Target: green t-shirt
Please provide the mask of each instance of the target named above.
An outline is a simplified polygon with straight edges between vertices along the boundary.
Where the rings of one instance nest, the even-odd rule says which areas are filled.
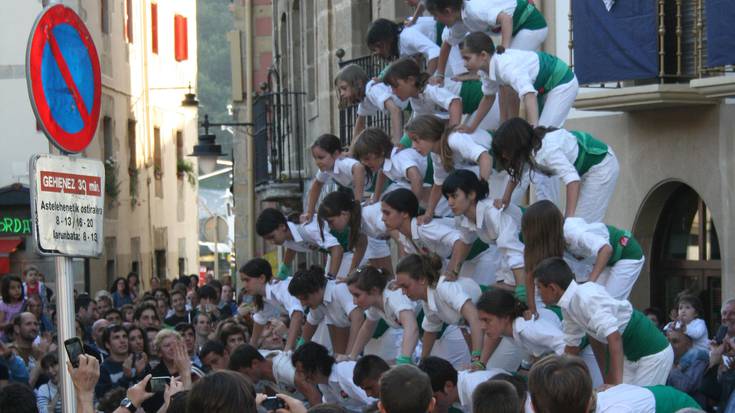
[[[701,406],[689,395],[673,387],[661,385],[655,386],[643,386],[645,388],[653,393],[656,405],[655,410],[656,413],[674,413],[681,409],[690,408],[701,409]]]

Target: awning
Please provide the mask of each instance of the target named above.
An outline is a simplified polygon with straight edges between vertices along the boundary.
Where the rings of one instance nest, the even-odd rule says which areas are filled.
[[[0,238],[0,274],[6,274],[10,272],[10,264],[9,255],[14,252],[22,241],[21,237],[9,237],[5,238]]]

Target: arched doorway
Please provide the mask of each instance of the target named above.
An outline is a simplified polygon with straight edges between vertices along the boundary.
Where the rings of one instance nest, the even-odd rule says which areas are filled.
[[[651,303],[668,313],[675,305],[677,295],[685,290],[698,296],[702,301],[705,313],[701,315],[711,328],[718,318],[721,301],[721,271],[720,250],[717,232],[709,209],[696,191],[682,182],[674,185],[669,184],[669,194],[663,205],[654,231],[651,249]]]

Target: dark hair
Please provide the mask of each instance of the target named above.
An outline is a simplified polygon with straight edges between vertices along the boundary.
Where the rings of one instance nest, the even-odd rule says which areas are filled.
[[[365,380],[372,379],[379,380],[380,376],[391,368],[384,359],[376,355],[365,355],[356,362],[353,372],[353,383],[359,387],[363,384]]]
[[[258,349],[249,344],[241,344],[231,352],[229,360],[228,369],[234,371],[239,371],[243,368],[251,368],[253,360],[263,361],[265,359]]]
[[[433,396],[431,381],[428,375],[415,366],[406,364],[395,366],[383,374],[380,380],[380,401],[385,410],[389,413],[426,413],[431,403]]]
[[[116,324],[112,324],[108,326],[103,330],[102,338],[102,342],[105,348],[110,351],[108,345],[112,335],[119,332],[125,332],[127,337],[127,331],[122,325]]]
[[[47,369],[54,365],[58,365],[59,364],[58,357],[56,352],[48,352],[41,358],[40,362],[42,369]]]
[[[86,311],[94,300],[86,293],[82,293],[77,295],[74,302],[75,304],[75,313],[78,313],[83,307]]]
[[[105,392],[99,399],[97,407],[97,411],[105,413],[114,413],[119,406],[120,408],[120,403],[125,397],[127,389],[117,386],[119,387],[114,387]]]
[[[319,373],[327,377],[331,374],[333,365],[335,364],[335,359],[330,355],[328,350],[323,346],[315,342],[308,342],[299,347],[292,355],[291,359],[294,366],[298,363],[300,363],[304,372],[308,374]]]
[[[170,294],[168,290],[162,287],[160,287],[154,290],[153,291],[154,298],[157,292],[161,292],[166,299],[169,304],[170,304]]]
[[[388,282],[390,275],[387,271],[382,268],[378,268],[371,265],[365,265],[357,268],[349,275],[346,281],[347,286],[352,285],[363,291],[368,292],[375,288],[380,292],[384,291]]]
[[[580,413],[586,412],[593,393],[592,381],[587,367],[581,358],[566,355],[560,356],[554,354],[545,357],[534,364],[529,374],[528,385],[532,403],[536,413],[553,413],[557,412]]]
[[[246,337],[245,335],[246,331],[241,325],[233,323],[226,325],[220,330],[218,339],[227,347],[227,341],[230,336],[241,334],[245,339]]]
[[[509,318],[511,321],[523,316],[523,314],[528,308],[526,304],[515,297],[515,295],[509,291],[501,289],[491,289],[484,292],[479,299],[476,305],[478,311],[482,311],[486,313],[494,315],[501,318]]]
[[[524,246],[524,262],[526,274],[532,274],[539,263],[546,258],[553,257],[563,257],[566,247],[566,242],[564,238],[564,218],[561,212],[555,204],[548,200],[541,200],[528,207],[521,219],[521,230]]]
[[[243,375],[227,370],[212,373],[204,376],[194,383],[187,398],[186,413],[216,412],[221,413],[256,412],[255,397],[255,391],[251,382]]]
[[[312,266],[308,269],[300,270],[295,273],[290,282],[288,288],[288,292],[295,297],[307,296],[325,288],[327,284],[327,280],[324,274],[323,268],[316,266]]]
[[[4,413],[21,413],[38,412],[36,401],[36,396],[32,388],[25,383],[15,382],[11,382],[0,389],[0,410]]]
[[[156,307],[149,303],[142,303],[135,307],[134,315],[133,316],[133,320],[139,320],[142,315],[143,312],[147,310],[152,310],[156,319],[160,321],[157,311]]]
[[[424,4],[428,12],[432,14],[445,9],[450,9],[458,11],[462,9],[464,0],[425,0]]]
[[[352,156],[359,161],[369,154],[381,156],[389,159],[394,146],[388,134],[381,129],[373,127],[364,129],[355,139],[352,148]]]
[[[117,286],[118,282],[122,280],[124,283],[124,293],[125,295],[129,295],[129,287],[126,278],[121,277],[117,277],[113,282],[110,288],[110,293],[114,293],[117,292]]]
[[[339,215],[342,211],[350,212],[349,229],[349,237],[348,250],[353,250],[358,242],[361,232],[362,219],[361,217],[362,209],[359,201],[354,199],[351,193],[344,191],[335,191],[326,195],[319,205],[317,216],[318,218],[318,224],[324,241],[324,231],[325,227],[324,222],[327,218],[333,217]]]
[[[122,315],[121,311],[116,308],[110,308],[109,311],[108,309],[102,317],[106,319],[108,315],[116,313],[120,318],[122,322]]]
[[[683,303],[689,304],[697,313],[698,317],[703,317],[704,311],[702,303],[700,299],[695,295],[687,293],[681,293],[677,298],[677,307]]]
[[[520,182],[526,165],[531,169],[549,176],[553,174],[548,168],[538,165],[535,160],[534,152],[540,149],[542,145],[542,140],[546,133],[555,130],[554,128],[546,128],[540,127],[535,129],[524,119],[517,117],[506,121],[498,128],[493,136],[491,148],[500,164],[515,181]]]
[[[140,332],[143,342],[143,352],[147,354],[150,354],[149,343],[147,335],[145,330],[142,328],[135,325],[132,325],[127,328],[128,337],[129,341],[132,331],[136,330]]]
[[[336,136],[332,134],[323,134],[318,137],[311,146],[312,149],[318,147],[328,153],[333,155],[337,152],[343,151],[343,148],[340,139]]]
[[[419,202],[415,194],[410,189],[404,188],[399,188],[392,191],[382,197],[381,201],[383,202],[393,209],[401,213],[407,213],[412,218],[417,217],[419,212]]]
[[[435,392],[443,390],[447,381],[448,381],[456,385],[458,378],[458,372],[452,365],[450,362],[442,358],[434,356],[431,356],[424,359],[419,363],[418,367],[430,377],[432,389]]]
[[[429,73],[422,72],[417,62],[412,57],[405,57],[397,60],[389,65],[384,74],[383,79],[384,83],[392,87],[397,86],[397,80],[406,80],[411,77],[415,77],[415,85],[418,90],[421,91],[425,88],[430,77]]]
[[[428,282],[429,286],[435,287],[440,277],[440,273],[442,266],[442,259],[437,255],[432,253],[428,255],[412,254],[404,256],[398,263],[396,267],[396,273],[406,273],[411,279],[418,280],[424,279]]]
[[[250,278],[257,278],[264,275],[267,284],[273,277],[271,265],[268,261],[262,258],[253,258],[247,262],[240,268],[239,272],[244,275]],[[257,294],[252,297],[254,297],[254,301],[258,310],[262,310],[264,307],[263,297]]]
[[[174,330],[180,333],[183,338],[183,333],[188,330],[191,330],[196,336],[196,333],[195,329],[193,325],[186,322],[180,322],[175,325]]]
[[[127,277],[127,281],[130,281],[131,278],[136,278],[137,283],[139,283],[140,279],[139,274],[135,272],[132,271],[128,273]]]
[[[466,50],[470,53],[477,54],[484,52],[491,56],[496,53],[496,48],[491,37],[483,32],[472,32],[465,37],[459,44],[460,49]],[[501,50],[502,46],[498,46],[497,50],[498,54],[503,54],[504,48]]]
[[[562,290],[566,290],[574,279],[574,274],[563,258],[555,257],[551,257],[541,261],[533,272],[533,276],[536,281],[547,286],[553,284],[558,285]]]
[[[480,383],[472,392],[472,413],[517,413],[522,411],[520,401],[515,388],[512,384],[504,380],[497,380],[493,379],[488,381]]]
[[[6,303],[11,303],[10,291],[10,287],[12,282],[16,282],[20,284],[21,288],[20,287],[21,292],[20,299],[21,303],[24,299],[24,295],[22,281],[18,276],[14,275],[4,275],[0,280],[0,296],[2,297],[2,301]]]
[[[444,181],[441,188],[442,190],[442,194],[447,198],[458,190],[460,190],[468,195],[473,192],[475,193],[476,197],[475,202],[485,199],[488,195],[489,191],[488,181],[481,181],[472,171],[461,169],[457,169],[450,173]]]
[[[527,396],[528,387],[525,379],[518,376],[506,373],[500,373],[490,378],[493,380],[503,380],[509,382],[514,387],[522,406]]]
[[[225,348],[224,344],[217,340],[209,340],[204,343],[199,352],[200,359],[204,359],[209,353],[215,353],[219,355],[224,356]]]
[[[403,26],[384,18],[379,18],[370,23],[367,29],[366,37],[366,41],[368,48],[371,48],[379,42],[384,42],[390,44],[390,55],[385,57],[390,60],[399,57],[399,39]]]
[[[212,300],[218,300],[219,297],[215,288],[208,284],[206,284],[198,289],[196,292],[197,296],[200,300],[204,298]]]
[[[287,220],[284,214],[280,211],[274,208],[266,208],[261,212],[256,221],[256,233],[262,237],[267,235],[278,229],[280,225],[287,225]]]
[[[341,406],[337,404],[327,403],[323,403],[310,407],[307,411],[307,413],[347,413],[347,411]]]
[[[168,409],[167,409],[166,413],[182,413],[186,412],[186,405],[189,395],[190,390],[183,390],[178,392],[171,396]]]
[[[666,320],[665,314],[664,313],[660,308],[656,307],[649,307],[645,309],[644,308],[643,313],[646,315],[653,315],[657,318],[658,322],[657,327],[660,328],[662,323]]]

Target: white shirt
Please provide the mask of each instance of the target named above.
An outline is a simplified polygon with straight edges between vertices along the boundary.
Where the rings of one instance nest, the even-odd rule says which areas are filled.
[[[365,98],[358,104],[357,113],[360,116],[373,116],[386,111],[385,104],[387,100],[391,100],[398,106],[403,109],[407,106],[408,101],[402,101],[392,93],[391,87],[380,81],[369,80],[365,88]]]
[[[391,290],[385,288],[382,295],[383,310],[376,307],[371,307],[366,310],[366,318],[372,321],[378,321],[382,318],[392,328],[403,329],[400,320],[400,313],[403,311],[412,311],[415,315],[416,307],[416,303],[412,302],[401,290]]]
[[[322,241],[322,232],[319,227],[318,223],[318,219],[314,218],[308,223],[298,225],[291,222],[286,222],[294,240],[288,240],[283,243],[284,247],[297,252],[312,252],[321,249],[327,250],[332,247],[340,245],[338,240],[334,236],[329,233],[328,225],[324,222],[324,238]]]
[[[452,26],[448,42],[453,45],[459,44],[464,38],[468,34],[472,32],[483,32],[490,36],[497,35],[492,31],[500,26],[496,19],[501,11],[512,17],[515,10],[516,4],[516,0],[473,0],[471,1],[465,1],[461,11],[461,20],[457,22]]]
[[[519,233],[521,212],[517,205],[512,204],[501,211],[493,206],[493,200],[486,198],[476,203],[476,219],[474,223],[464,215],[455,217],[456,227],[461,233],[463,241],[470,244],[478,237],[487,244],[495,243],[499,251],[507,262],[508,268],[513,269],[524,267],[524,245],[520,242]]]
[[[367,236],[372,238],[386,240],[390,238],[389,233],[382,219],[381,205],[379,202],[362,207],[361,214],[361,232]]]
[[[523,348],[535,357],[539,357],[544,354],[552,351],[560,355],[564,353],[565,343],[561,320],[551,311],[544,308],[538,309],[539,317],[536,319],[526,320],[522,317],[516,318],[513,322],[513,339],[516,344]]]
[[[609,240],[609,231],[606,225],[602,223],[587,223],[583,218],[575,217],[570,217],[565,219],[563,228],[566,247],[567,251],[577,258],[583,258],[596,257],[600,249],[606,245],[610,245]]]
[[[553,175],[557,176],[563,181],[565,185],[575,181],[580,181],[580,177],[574,166],[578,154],[579,148],[578,142],[574,135],[564,129],[561,129],[544,134],[541,147],[534,155],[536,162],[552,171]]]
[[[447,281],[444,276],[441,276],[435,288],[429,287],[427,291],[427,301],[421,301],[425,316],[422,322],[422,327],[425,331],[434,332],[438,332],[441,330],[443,323],[454,325],[458,325],[463,321],[461,311],[462,308],[467,301],[474,303],[478,300],[481,294],[481,290],[478,284],[473,280],[464,276],[454,281]]]
[[[412,218],[411,223],[411,237],[410,241],[403,233],[399,233],[399,242],[407,253],[427,254],[429,252],[435,253],[445,260],[452,254],[455,242],[461,240],[461,235],[455,228],[451,226],[452,219],[434,219],[428,223],[419,226],[416,218]]]
[[[411,185],[406,172],[413,167],[417,167],[422,183],[426,173],[427,165],[427,158],[418,153],[414,148],[406,148],[399,151],[398,148],[394,147],[389,158],[385,158],[382,169],[385,176],[394,182],[393,189],[400,188],[405,188],[410,189]]]
[[[326,316],[326,324],[344,328],[351,325],[349,317],[350,313],[356,308],[346,283],[337,283],[333,280],[329,280],[325,286],[322,304],[317,309],[312,309],[307,316],[307,321],[313,325],[318,325]]]
[[[398,44],[400,57],[411,56],[418,54],[422,55],[425,62],[438,57],[440,52],[440,47],[435,43],[436,35],[436,23],[433,17],[419,17],[414,25],[403,28],[399,36],[399,42]]]
[[[458,372],[457,381],[457,389],[460,404],[465,412],[472,412],[472,394],[476,387],[482,383],[489,380],[496,375],[507,373],[505,370],[496,368],[488,368],[490,369],[471,372],[467,370]]]
[[[423,115],[433,115],[446,120],[449,116],[448,111],[451,103],[456,99],[462,100],[459,94],[461,87],[461,82],[450,81],[452,79],[445,79],[444,86],[439,86],[428,84],[425,86],[423,91],[419,93],[418,97],[410,97],[409,100],[413,112],[412,117]]]
[[[626,384],[619,384],[602,392],[597,393],[596,413],[656,413],[656,405],[655,398],[652,392],[642,387]]]
[[[710,341],[708,337],[708,330],[705,322],[700,318],[696,318],[686,325],[685,334],[692,339],[694,346],[703,350],[709,352],[710,348]],[[669,322],[664,328],[664,333],[672,326],[676,325],[679,329],[681,324],[680,320],[675,322]]]
[[[579,284],[572,281],[557,304],[562,308],[563,322],[563,328],[565,335],[565,343],[570,346],[578,346],[586,333],[601,343],[607,343],[607,337],[617,331],[622,335],[631,317],[633,310],[632,305],[627,301],[616,300],[610,296],[602,285],[590,282]]]
[[[319,170],[316,174],[315,179],[323,184],[329,182],[330,179],[334,179],[339,185],[350,188],[353,188],[353,168],[355,165],[359,165],[359,161],[350,157],[340,157],[335,160],[333,170],[329,171],[323,171]]]
[[[529,93],[538,94],[533,85],[538,75],[540,66],[538,56],[536,52],[513,49],[508,49],[502,54],[494,54],[490,60],[488,72],[478,71],[478,74],[482,83],[482,90],[484,95],[495,95],[498,91],[500,86],[511,86],[518,94],[520,98]]]
[[[337,404],[352,412],[362,412],[362,408],[375,402],[377,400],[367,396],[365,392],[353,382],[353,373],[356,362],[354,361],[337,362],[332,366],[332,371],[328,379],[328,384],[319,384],[318,386],[323,396],[323,402]]]
[[[265,294],[263,297],[263,309],[258,311],[253,314],[253,320],[260,325],[264,325],[270,320],[277,317],[281,314],[287,314],[290,318],[294,312],[299,311],[303,313],[303,308],[298,300],[288,292],[288,287],[293,277],[288,277],[287,279],[274,283],[269,283],[265,285]]]
[[[480,156],[490,148],[492,141],[491,135],[486,131],[478,128],[476,131],[470,134],[458,132],[451,133],[448,138],[448,144],[452,152],[452,156],[453,166],[455,170],[459,169],[470,170],[479,176],[479,168],[478,164]],[[441,158],[440,154],[431,152],[434,174],[434,185],[442,185],[444,181],[451,171],[446,170]]]
[[[295,369],[292,363],[291,358],[292,353],[278,350],[259,350],[263,357],[272,361],[272,372],[276,382],[276,384],[293,388],[295,387],[294,379],[295,377]]]

